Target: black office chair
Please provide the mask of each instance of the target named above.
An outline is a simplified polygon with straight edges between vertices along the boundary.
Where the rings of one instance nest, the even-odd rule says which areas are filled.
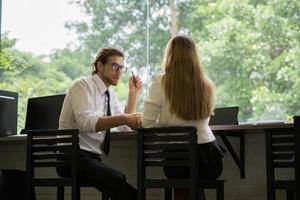
[[[189,189],[191,198],[192,200],[196,200],[198,195],[198,188],[212,188],[217,189],[217,200],[224,200],[224,180],[198,180],[198,162],[196,149],[197,145],[197,129],[194,127],[166,127],[162,128],[146,128],[138,129],[138,172],[137,176],[138,194],[138,200],[144,200],[146,197],[146,188],[165,188],[165,199],[172,200],[172,188],[185,188]],[[149,177],[147,170],[156,167],[164,168],[168,166],[188,166],[190,170],[190,177],[185,179],[170,179],[162,177],[156,178]]]
[[[72,200],[76,200],[79,199],[79,193],[77,179],[77,162],[78,140],[78,130],[25,130],[22,132],[27,134],[27,171],[28,175],[29,189],[33,188],[36,186],[48,187],[71,186],[72,190]],[[60,166],[67,166],[72,168],[72,174],[70,178],[54,177],[37,177],[35,171],[36,169],[41,168],[46,168],[55,170]],[[30,193],[28,193],[30,200]],[[61,160],[66,159],[68,160]]]
[[[266,136],[265,140],[266,144],[266,160],[267,182],[267,200],[276,200],[276,189],[286,190],[286,200],[295,200],[300,198],[299,194],[300,190],[300,161],[299,163],[300,155],[300,116],[294,118],[294,129],[266,129]],[[295,179],[291,180],[278,180],[276,177],[276,169],[280,168],[293,169],[295,173]]]
[[[61,94],[59,95],[55,95],[39,97],[32,98],[28,99],[27,112],[26,118],[25,129],[35,130],[39,130],[44,133],[44,129],[53,129],[54,132],[56,131],[54,129],[58,129],[59,123],[59,118],[61,110],[65,96],[65,94]],[[102,200],[108,200],[108,194],[106,191],[102,190],[95,185],[91,183],[86,183],[80,182],[78,187],[96,187],[100,191],[102,191]],[[57,189],[57,199],[63,199],[64,195],[64,187],[60,185]],[[26,133],[26,131],[22,131],[22,133]]]
[[[57,187],[57,200],[64,200],[64,186],[71,186],[72,200],[80,200],[80,187],[94,187],[94,185],[87,183],[78,183],[77,174],[77,153],[79,149],[78,140],[79,142],[78,136],[79,132],[75,129],[71,129],[59,130],[54,129],[52,130],[22,130],[23,133],[27,134],[27,161],[28,187],[28,191],[29,191],[36,186],[47,187]],[[71,177],[38,177],[35,172],[36,169],[44,168],[56,170],[56,167],[63,167],[61,166],[71,167]],[[105,192],[101,194],[103,200],[107,200],[109,198]],[[28,199],[32,199],[32,194],[28,192]]]
[[[1,169],[0,172],[0,199],[3,200],[21,200],[19,199],[28,200],[35,200],[35,197],[33,192],[32,194],[32,198],[30,199],[27,198],[27,186],[26,173],[24,170],[14,169]]]

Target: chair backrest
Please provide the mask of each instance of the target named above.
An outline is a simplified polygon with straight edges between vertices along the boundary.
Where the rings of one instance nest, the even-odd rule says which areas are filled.
[[[29,130],[44,129],[58,129],[59,125],[59,119],[64,100],[65,96],[65,94],[60,94],[58,95],[44,96],[40,97],[30,98],[28,100],[26,116],[25,129]]]
[[[300,191],[300,161],[299,163],[300,157],[300,117],[295,115],[294,120],[294,129],[266,129],[266,143],[267,177],[268,184],[271,184],[275,179],[275,168],[292,168],[295,172],[295,178],[297,186],[297,190]],[[293,181],[295,180],[290,180]]]
[[[35,186],[48,186],[52,187],[61,186],[72,186],[72,199],[76,198],[77,194],[76,192],[77,186],[77,152],[79,148],[78,143],[78,137],[79,131],[76,129],[66,129],[64,130],[23,130],[23,133],[27,134],[27,169],[29,185],[28,191]],[[64,178],[56,176],[52,177],[39,177],[35,174],[36,169],[43,168],[47,168],[47,170],[56,169],[56,167],[60,167],[62,166],[71,167],[72,171],[70,178]]]
[[[300,199],[300,116],[294,116],[294,126],[295,144],[295,155],[294,159],[295,163],[295,170],[296,188],[296,195],[295,199]]]
[[[272,171],[273,174],[276,168],[294,168],[295,144],[295,137],[293,131],[290,129],[268,129],[267,132],[266,136],[267,158],[269,162],[267,162],[267,164]]]
[[[146,128],[138,129],[138,191],[142,191],[146,188],[190,188],[194,192],[196,189],[198,173],[198,159],[196,159],[197,129],[194,127],[165,127],[161,128]],[[147,170],[156,167],[166,167],[169,166],[186,166],[190,168],[190,177],[187,179],[167,179],[164,177],[160,177],[160,178],[147,176]]]

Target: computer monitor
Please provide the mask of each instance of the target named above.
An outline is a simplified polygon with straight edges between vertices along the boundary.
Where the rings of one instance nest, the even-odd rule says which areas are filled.
[[[27,110],[26,116],[25,129],[29,130],[44,129],[58,129],[59,127],[59,118],[63,103],[65,96],[65,94],[61,94],[59,95],[45,96],[41,97],[31,98],[28,99]]]
[[[215,108],[214,111],[214,115],[211,116],[210,120],[209,125],[237,125],[238,123],[238,114],[239,108],[238,106],[234,106],[232,107],[225,107]]]
[[[17,116],[18,108],[18,94],[19,93],[10,91],[0,90],[0,136],[4,136],[13,135],[17,134],[17,120],[18,114]]]

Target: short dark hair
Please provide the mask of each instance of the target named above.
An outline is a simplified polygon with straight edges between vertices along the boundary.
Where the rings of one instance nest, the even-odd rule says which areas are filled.
[[[92,74],[95,75],[98,71],[97,66],[98,62],[101,62],[102,64],[106,64],[110,56],[118,56],[124,58],[124,54],[120,51],[114,48],[103,48],[101,49],[100,49],[93,63],[92,62],[93,70]]]

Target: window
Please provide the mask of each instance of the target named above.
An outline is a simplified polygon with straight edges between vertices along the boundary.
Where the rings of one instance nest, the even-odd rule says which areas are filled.
[[[46,1],[32,0],[23,1],[9,0],[3,0],[1,36],[1,57],[0,88],[19,92],[19,128],[24,127],[25,108],[28,97],[65,93],[75,79],[90,74],[91,70],[90,63],[100,47],[113,46],[122,50],[125,54],[125,64],[135,73],[143,77],[145,84],[143,96],[139,101],[139,108],[141,112],[146,94],[147,86],[152,78],[160,71],[163,52],[168,39],[173,35],[178,33],[190,35],[197,43],[206,71],[215,84],[216,88],[216,107],[240,105],[239,121],[246,121],[268,119],[286,119],[288,115],[295,115],[300,113],[300,68],[299,64],[300,56],[300,10],[297,0],[259,0],[242,1],[238,0],[132,0],[96,0],[92,1],[76,0],[50,0]],[[121,101],[125,104],[127,96],[127,80],[132,74],[128,73],[123,76],[116,90]],[[18,32],[33,38],[30,40],[18,35]]]

